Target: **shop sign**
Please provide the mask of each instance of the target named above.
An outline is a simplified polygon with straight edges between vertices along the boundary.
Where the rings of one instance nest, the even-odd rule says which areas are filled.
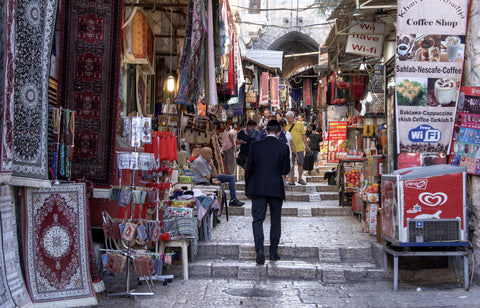
[[[458,104],[456,122],[453,135],[450,157],[450,165],[463,166],[467,167],[467,173],[471,174],[480,175],[480,88],[474,87],[462,87],[459,97]]]
[[[340,145],[346,142],[347,134],[347,121],[329,121],[328,140],[328,145],[327,162],[338,162],[336,155],[340,147]]]
[[[445,163],[449,148],[453,130],[457,101],[461,80],[464,56],[468,1],[425,0],[421,1],[398,0],[397,23],[395,79],[398,168]]]
[[[352,21],[351,26],[347,40],[346,48],[345,52],[356,54],[374,57],[382,57],[383,53],[383,49],[385,25],[384,23],[361,21],[360,22],[356,21]]]

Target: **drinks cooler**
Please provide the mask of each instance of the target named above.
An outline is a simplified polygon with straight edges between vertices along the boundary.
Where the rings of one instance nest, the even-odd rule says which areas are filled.
[[[397,246],[468,246],[468,241],[466,211],[466,167],[462,167],[446,165],[434,165],[423,167],[416,167],[397,170],[390,174],[382,175],[381,179],[382,221],[382,237],[386,240]]]

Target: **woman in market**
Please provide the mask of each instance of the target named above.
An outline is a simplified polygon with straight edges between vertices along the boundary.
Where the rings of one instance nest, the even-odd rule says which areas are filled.
[[[237,158],[237,164],[241,166],[241,167],[245,169],[247,161],[249,148],[251,142],[257,140],[258,132],[255,128],[258,124],[253,120],[249,120],[245,128],[240,131],[237,135],[237,142],[240,146],[240,151]]]
[[[237,132],[230,124],[229,128],[224,131],[222,138],[222,149],[223,157],[227,174],[232,175],[234,174],[235,164],[235,156],[236,146]]]

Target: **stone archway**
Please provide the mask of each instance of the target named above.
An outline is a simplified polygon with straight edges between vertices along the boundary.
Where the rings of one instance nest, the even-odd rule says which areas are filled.
[[[282,36],[273,42],[268,48],[270,50],[275,50],[284,51],[284,55],[297,54],[313,52],[319,52],[319,44],[311,37],[299,31],[292,31]],[[318,64],[318,56],[316,53],[315,55],[311,55],[291,57],[284,57],[282,72],[282,77],[286,79],[299,68],[311,66]]]

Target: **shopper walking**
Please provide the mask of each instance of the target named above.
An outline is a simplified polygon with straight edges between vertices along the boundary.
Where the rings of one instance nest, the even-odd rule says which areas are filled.
[[[294,111],[290,111],[286,113],[287,122],[286,131],[289,131],[292,135],[293,141],[297,155],[293,157],[297,159],[298,177],[298,183],[302,185],[306,185],[306,183],[303,179],[303,171],[304,153],[305,149],[308,153],[310,150],[307,139],[305,135],[305,131],[303,123],[295,121],[294,116]]]
[[[270,112],[270,110],[266,108],[265,108],[263,112],[263,117],[260,119],[259,124],[260,129],[264,128],[267,124],[269,120]]]
[[[298,161],[298,155],[294,145],[293,142],[291,133],[285,129],[286,127],[287,122],[286,120],[282,118],[279,122],[282,131],[280,137],[279,135],[279,140],[282,141],[281,135],[284,134],[285,136],[285,141],[284,142],[288,145],[289,149],[289,153],[291,153],[289,156],[290,169],[290,173],[287,175],[288,179],[288,180],[287,184],[291,185],[295,185],[294,176],[293,166],[294,160],[292,159],[292,155],[296,155],[295,156]]]
[[[320,150],[320,144],[323,140],[322,133],[322,129],[318,126],[310,135],[307,139],[310,148],[313,153],[314,157],[314,168],[318,170],[318,154]],[[311,171],[309,171],[310,175]]]
[[[240,146],[240,150],[237,159],[237,164],[245,170],[247,162],[248,157],[249,147],[252,142],[257,140],[258,135],[258,131],[254,128],[256,128],[257,124],[254,120],[249,120],[247,123],[246,128],[242,129],[237,135],[237,142]]]
[[[281,130],[278,121],[272,120],[267,123],[267,136],[263,139],[252,143],[250,150],[245,172],[246,194],[252,201],[252,212],[253,220],[252,225],[256,254],[256,263],[260,265],[265,264],[263,223],[265,219],[267,206],[268,205],[270,209],[271,220],[270,239],[270,260],[278,260],[279,256],[277,252],[281,234],[281,213],[283,200],[285,199],[285,190],[282,176],[288,174],[290,167],[288,158],[290,154],[287,145],[277,139]]]

